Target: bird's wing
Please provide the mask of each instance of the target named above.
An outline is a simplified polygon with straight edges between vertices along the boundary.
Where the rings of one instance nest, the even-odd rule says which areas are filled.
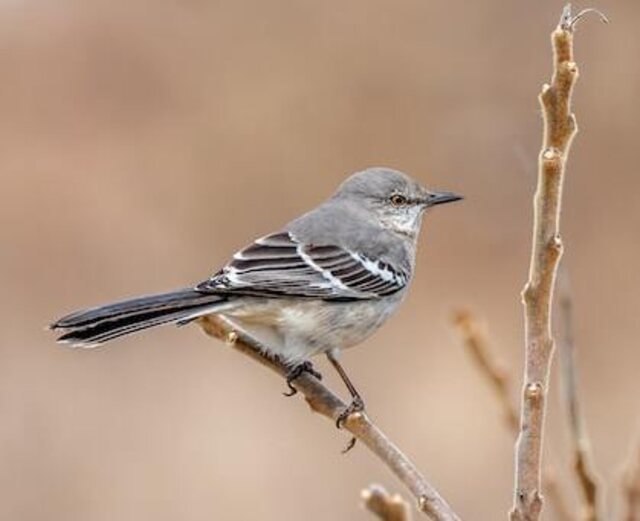
[[[289,232],[281,232],[260,238],[246,248],[236,253],[230,263],[211,278],[196,287],[197,291],[267,297],[284,297],[317,298],[328,300],[357,300],[378,298],[398,292],[408,284],[408,274],[386,263],[368,258],[360,253],[351,251],[335,245],[316,245],[299,243]]]

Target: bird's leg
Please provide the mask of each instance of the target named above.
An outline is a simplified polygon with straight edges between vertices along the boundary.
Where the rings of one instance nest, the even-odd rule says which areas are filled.
[[[365,407],[363,399],[355,388],[341,365],[332,351],[327,351],[327,357],[340,376],[352,397],[351,403],[341,412],[336,421],[337,428],[341,428],[348,417],[352,414],[363,411]]]
[[[319,380],[322,380],[322,375],[314,369],[313,364],[309,361],[305,361],[291,367],[288,371],[286,375],[286,383],[289,389],[289,391],[283,393],[287,398],[294,395],[299,391],[291,384],[304,373],[308,373],[310,374]]]

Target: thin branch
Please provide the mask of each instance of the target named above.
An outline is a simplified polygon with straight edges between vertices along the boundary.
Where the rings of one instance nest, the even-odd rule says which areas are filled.
[[[543,468],[542,481],[544,494],[549,498],[549,502],[555,511],[557,521],[574,521],[576,518],[569,505],[558,478],[556,469],[552,466],[548,464]]]
[[[518,414],[510,395],[510,384],[508,374],[504,367],[491,351],[481,325],[468,311],[460,310],[454,314],[454,323],[459,331],[470,354],[482,374],[490,384],[493,389],[502,409],[505,422],[509,430],[517,433],[518,425]]]
[[[602,23],[608,24],[609,20],[607,16],[601,11],[595,8],[585,8],[578,13],[574,16],[570,17],[566,22],[567,26],[572,29],[576,26],[577,22],[584,16],[591,13],[595,14],[599,18]],[[568,14],[570,15],[570,11]]]
[[[639,436],[636,446],[632,448],[627,465],[623,474],[623,496],[625,511],[623,517],[624,521],[640,521],[640,438]]]
[[[400,450],[369,418],[365,413],[355,413],[347,417],[343,425],[351,434],[369,448],[396,476],[409,490],[417,501],[419,510],[435,521],[455,521],[460,519],[440,495],[435,488],[431,486],[416,467]],[[219,316],[199,318],[200,324],[206,334],[226,341],[237,350],[283,376],[287,373],[287,368],[284,364],[265,355],[258,341]],[[318,380],[306,372],[295,381],[295,388],[303,395],[312,410],[335,421],[346,406],[344,402]]]
[[[573,308],[568,276],[566,269],[560,269],[558,283],[558,304],[560,331],[559,354],[563,395],[568,418],[573,454],[573,468],[583,501],[582,518],[586,521],[596,521],[601,518],[599,503],[599,480],[593,465],[589,438],[586,429],[578,389],[573,332]]]
[[[377,516],[382,521],[411,521],[411,511],[409,506],[405,500],[398,494],[390,495],[381,485],[372,484],[366,489],[362,490],[361,495],[365,508]]]
[[[543,505],[541,490],[543,434],[549,375],[554,345],[551,330],[551,307],[557,269],[563,247],[559,232],[561,199],[566,161],[571,143],[577,131],[576,119],[571,111],[572,90],[578,75],[578,69],[573,57],[573,39],[576,20],[572,15],[570,4],[566,4],[558,25],[551,35],[554,68],[551,84],[545,84],[539,97],[544,123],[543,145],[539,158],[538,185],[534,200],[534,225],[529,277],[522,294],[524,303],[526,355],[519,436],[516,445],[516,467],[513,505],[510,517],[512,521],[535,521],[539,518]]]
[[[506,427],[516,436],[519,430],[519,426],[517,409],[511,397],[511,383],[508,373],[495,354],[491,351],[484,328],[472,314],[465,310],[458,310],[454,316],[454,323],[460,333],[471,356],[482,374],[491,385],[501,406]],[[573,521],[574,519],[556,476],[556,472],[549,464],[543,470],[542,483],[545,494],[549,496],[556,512],[558,519],[565,521]]]

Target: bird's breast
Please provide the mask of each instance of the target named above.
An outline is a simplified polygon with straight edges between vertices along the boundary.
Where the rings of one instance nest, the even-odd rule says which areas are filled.
[[[344,349],[360,343],[378,329],[395,310],[400,300],[399,297],[382,299],[342,302],[288,299],[259,299],[241,307],[229,314],[232,319],[238,320],[243,328],[263,338],[268,334],[270,340],[265,342],[267,350],[279,355],[290,361],[302,360],[335,348]]]

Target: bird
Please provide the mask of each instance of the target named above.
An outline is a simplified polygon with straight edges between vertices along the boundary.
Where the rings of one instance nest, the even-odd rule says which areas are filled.
[[[208,279],[193,286],[169,292],[138,297],[71,313],[53,322],[49,328],[62,333],[56,341],[78,347],[93,347],[133,333],[164,324],[185,325],[207,315],[219,315],[259,340],[265,355],[281,361],[287,368],[286,381],[290,396],[296,393],[295,380],[306,372],[321,378],[310,361],[314,356],[324,354],[341,377],[351,396],[351,402],[340,415],[336,423],[339,428],[350,414],[364,410],[364,401],[338,360],[340,351],[361,343],[379,328],[397,309],[406,296],[414,274],[419,233],[424,215],[436,206],[460,200],[462,196],[452,192],[429,190],[407,174],[387,167],[372,167],[355,173],[348,177],[328,199],[312,210],[293,220],[277,231],[259,238],[234,254],[228,263]]]

